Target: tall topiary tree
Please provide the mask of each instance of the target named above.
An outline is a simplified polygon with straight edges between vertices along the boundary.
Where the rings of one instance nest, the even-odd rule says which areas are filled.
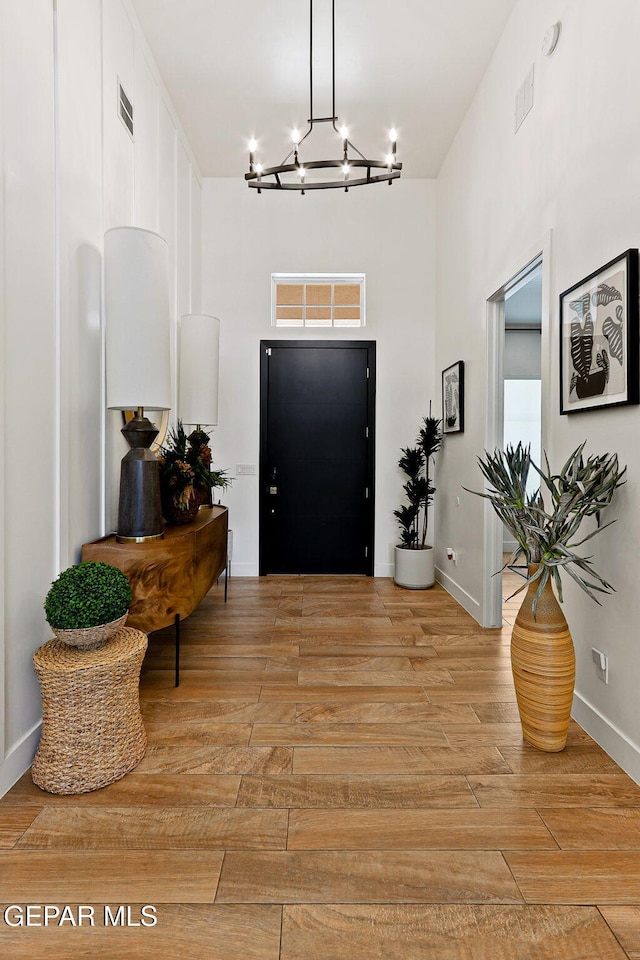
[[[397,464],[408,478],[403,487],[408,503],[400,506],[394,513],[400,527],[401,546],[416,550],[425,549],[428,529],[428,512],[436,490],[432,482],[431,466],[433,457],[441,448],[443,437],[441,428],[442,421],[429,415],[423,419],[423,423],[415,442],[415,447],[402,448],[402,455]]]

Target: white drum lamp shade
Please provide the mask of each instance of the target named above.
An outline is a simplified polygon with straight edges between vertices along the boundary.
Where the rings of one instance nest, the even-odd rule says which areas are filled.
[[[179,392],[178,412],[181,419],[185,424],[202,425],[216,425],[218,421],[219,340],[220,321],[216,317],[204,315],[187,315],[182,317],[180,333]]]
[[[144,414],[144,408],[159,410],[169,409],[171,405],[169,280],[167,243],[158,234],[134,227],[118,227],[105,232],[104,246],[107,406],[112,409],[135,410],[137,414],[123,427],[122,432],[131,448],[121,462],[117,539],[126,542],[141,542],[163,538],[163,528],[159,462],[149,448],[158,431]]]
[[[169,279],[167,242],[154,232],[132,227],[118,227],[106,231],[104,253],[106,328],[106,371],[107,405],[110,409],[133,410],[139,407],[161,410],[171,408]]]

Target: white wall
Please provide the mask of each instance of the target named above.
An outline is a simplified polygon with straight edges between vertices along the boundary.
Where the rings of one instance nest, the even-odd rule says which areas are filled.
[[[103,173],[101,56],[102,38],[100,18],[101,0],[61,0],[57,11],[58,159],[59,196],[60,382],[60,549],[56,562],[60,569],[77,560],[82,541],[100,535],[103,521],[102,480],[104,467],[102,385],[102,316],[101,293],[102,255],[102,177]]]
[[[529,445],[531,456],[536,463],[541,463],[541,330],[506,329],[504,341],[504,420],[503,449],[509,445],[516,446],[518,442]],[[503,552],[513,552],[517,545],[506,525],[503,531]],[[528,486],[529,493],[533,493],[539,486],[538,475],[531,471]]]
[[[177,332],[180,315],[191,311],[192,295],[198,301],[200,294],[200,231],[201,177],[129,0],[103,0],[102,29],[103,42],[102,87],[104,152],[103,229],[130,224],[159,232],[167,241],[169,249],[172,340],[173,408],[177,398]],[[111,530],[117,526],[120,462],[128,448],[121,434],[122,417],[119,411],[106,411],[106,529]],[[134,136],[132,140],[117,113],[117,90],[118,78],[132,102],[134,110]],[[159,419],[149,412],[150,418],[158,424]]]
[[[558,411],[558,293],[623,251],[640,243],[640,127],[630,119],[634,114],[633,92],[640,88],[640,60],[637,55],[637,38],[640,34],[640,5],[634,0],[609,0],[604,11],[601,0],[521,0],[510,20],[487,73],[441,171],[439,182],[438,252],[439,256],[438,316],[449,320],[438,325],[437,366],[441,368],[462,356],[466,360],[467,392],[465,434],[447,442],[440,464],[440,486],[448,491],[438,502],[438,565],[446,565],[441,548],[446,542],[459,550],[452,586],[474,611],[481,609],[484,581],[492,572],[483,566],[483,501],[461,492],[461,485],[481,489],[481,477],[474,460],[485,444],[487,299],[529,261],[552,230],[547,306],[551,307],[550,328],[543,332],[543,359],[547,343],[551,355],[543,365],[543,390],[549,409],[546,443],[552,464],[558,464],[586,437],[589,452],[617,451],[630,476],[609,515],[621,520],[592,545],[597,565],[619,591],[599,607],[569,583],[564,607],[577,649],[576,717],[640,780],[640,708],[637,693],[640,656],[636,625],[640,617],[637,571],[640,544],[638,407],[560,417]],[[536,76],[535,106],[516,135],[513,129],[514,93],[533,62]],[[590,657],[593,644],[610,656],[610,685],[598,682]],[[539,51],[547,27],[557,20],[563,21],[559,46],[550,59]]]
[[[103,383],[102,244],[105,228],[129,223],[165,232],[171,251],[174,327],[177,321],[178,297],[190,307],[192,282],[199,286],[200,176],[128,0],[56,0],[33,0],[4,0],[0,7],[0,277],[3,281],[0,320],[2,336],[0,462],[0,796],[30,764],[39,734],[40,696],[31,661],[34,650],[50,636],[41,606],[50,584],[60,570],[79,559],[81,545],[112,528],[119,461],[124,447],[118,414],[105,412]],[[116,79],[119,75],[135,105],[136,139],[132,141],[117,116]],[[175,156],[179,148],[181,160],[181,190]],[[181,254],[178,258],[177,223],[181,224]]]
[[[504,356],[504,376],[505,380],[514,379],[540,379],[541,373],[541,332],[536,330],[527,330],[507,329],[505,333]]]
[[[21,0],[6,0],[1,4],[0,43],[2,142],[2,216],[1,220],[3,393],[2,400],[2,470],[3,584],[2,660],[0,664],[0,720],[4,720],[0,747],[9,779],[21,775],[36,742],[39,717],[39,693],[31,662],[31,653],[47,637],[41,606],[57,559],[59,526],[57,447],[57,372],[54,360],[57,348],[54,185],[53,10],[48,0],[31,3],[27,14]]]
[[[203,181],[203,311],[221,318],[219,426],[212,433],[214,464],[235,470],[236,463],[259,463],[259,341],[269,339],[368,339],[377,341],[377,406],[375,571],[378,576],[392,575],[392,548],[398,537],[392,511],[401,501],[403,477],[397,467],[400,448],[413,442],[431,397],[437,402],[433,360],[435,275],[434,271],[435,183],[430,181],[398,181],[391,187],[382,185],[304,196],[281,194],[259,196],[240,179]],[[325,332],[317,329],[281,330],[270,326],[271,272],[355,272],[367,272],[367,328]],[[258,476],[239,476],[224,496],[234,534],[233,573],[252,576],[258,573]]]

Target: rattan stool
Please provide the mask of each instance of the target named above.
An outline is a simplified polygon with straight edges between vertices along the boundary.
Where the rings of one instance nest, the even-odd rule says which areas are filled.
[[[50,793],[67,795],[88,792],[105,786],[121,778],[138,764],[146,750],[146,736],[139,706],[139,679],[142,662],[147,645],[147,637],[142,631],[124,627],[112,638],[96,649],[84,650],[70,647],[56,639],[41,646],[34,655],[35,670],[40,682],[43,706],[42,734],[32,768],[32,777],[35,784]]]

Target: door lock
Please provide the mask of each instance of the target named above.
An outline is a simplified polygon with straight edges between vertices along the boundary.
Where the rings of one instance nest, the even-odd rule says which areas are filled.
[[[269,485],[268,490],[269,495],[276,495],[280,492],[278,486],[270,486]]]

